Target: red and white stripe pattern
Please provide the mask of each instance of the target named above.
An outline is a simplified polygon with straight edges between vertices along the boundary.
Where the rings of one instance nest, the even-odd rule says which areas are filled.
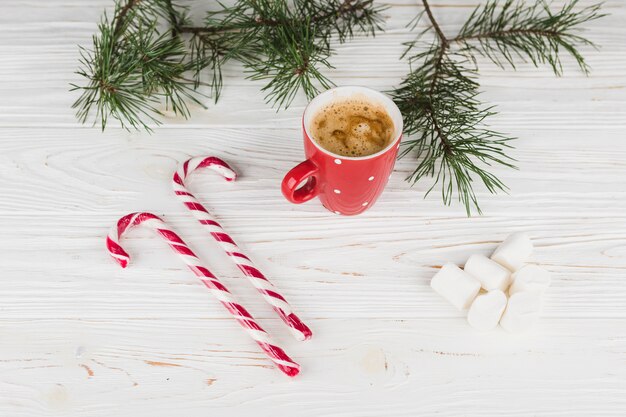
[[[182,239],[157,216],[150,213],[143,212],[129,214],[119,219],[116,226],[112,228],[107,238],[106,245],[111,256],[124,268],[128,265],[130,257],[120,244],[119,240],[131,228],[138,225],[148,226],[157,232],[182,259],[185,263],[239,323],[276,365],[283,372],[292,377],[298,374],[300,367],[284,352],[282,348],[278,347],[244,307],[238,303],[225,286],[202,264],[198,258]]]
[[[311,330],[297,317],[286,300],[271,283],[242,251],[231,237],[201,203],[187,190],[184,181],[194,170],[207,167],[219,173],[228,181],[234,181],[237,175],[225,162],[218,158],[209,156],[201,156],[192,158],[181,164],[173,177],[173,186],[175,193],[217,242],[272,307],[291,330],[295,337],[299,340],[305,340],[310,338],[312,334]]]

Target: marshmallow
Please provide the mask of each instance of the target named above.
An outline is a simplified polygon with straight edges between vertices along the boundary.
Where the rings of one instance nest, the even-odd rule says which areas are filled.
[[[448,301],[458,309],[463,310],[467,308],[472,302],[480,290],[480,282],[473,277],[462,270],[456,265],[451,263],[447,263],[438,271],[432,279],[430,284],[432,289]]]
[[[498,246],[490,258],[512,271],[515,271],[523,266],[533,251],[533,246],[529,236],[523,232],[519,232],[510,235]]]
[[[498,263],[480,254],[476,254],[469,257],[463,270],[474,277],[480,282],[482,287],[488,291],[497,289],[503,291],[504,291],[509,287],[511,274],[509,270]]]
[[[506,330],[514,333],[519,332],[523,332],[531,328],[534,323],[537,319],[541,310],[541,296],[534,292],[517,292],[510,297],[506,308],[499,324]]]
[[[512,295],[515,293],[523,291],[535,292],[541,294],[543,294],[550,285],[551,281],[551,275],[547,270],[535,265],[527,265],[512,274],[513,282],[509,290],[509,294]]]
[[[507,298],[503,291],[499,290],[493,290],[484,294],[478,295],[472,304],[467,315],[467,319],[470,325],[480,331],[488,331],[494,329],[497,325],[507,305]]]

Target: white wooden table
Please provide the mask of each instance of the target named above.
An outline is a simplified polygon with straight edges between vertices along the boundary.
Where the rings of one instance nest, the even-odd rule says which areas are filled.
[[[411,187],[403,180],[415,164],[413,157],[401,161],[379,203],[365,214],[352,218],[331,215],[317,201],[297,207],[284,201],[278,185],[285,172],[303,158],[298,119],[306,102],[301,96],[288,111],[277,112],[264,104],[259,84],[244,80],[237,66],[227,68],[223,100],[206,110],[194,109],[192,121],[170,118],[152,135],[110,127],[104,132],[77,124],[70,106],[76,95],[68,91],[68,83],[76,82],[77,44],[88,45],[102,11],[113,3],[109,0],[0,1],[0,416],[373,416],[626,416],[626,26],[626,5],[619,0],[609,0],[603,9],[612,15],[590,25],[589,36],[603,48],[585,51],[594,73],[586,79],[567,58],[564,77],[557,79],[547,70],[521,65],[517,72],[501,70],[481,61],[484,100],[497,104],[501,114],[491,120],[493,127],[518,137],[514,153],[521,170],[495,169],[511,188],[510,195],[492,196],[480,190],[484,216],[467,218],[461,206],[443,207],[436,193],[423,200],[428,180]],[[429,289],[429,280],[444,261],[463,263],[472,252],[488,254],[510,231],[527,230],[535,237],[536,251],[533,261],[551,270],[554,277],[542,320],[531,333],[515,337],[500,330],[485,334],[475,333],[458,313]],[[304,369],[293,381],[280,374],[158,238],[139,229],[127,241],[135,261],[126,271],[116,267],[104,250],[104,234],[120,215],[143,209],[163,215],[224,280]],[[238,182],[229,185],[211,174],[194,176],[191,187],[285,294],[316,335],[310,342],[297,343],[237,270],[171,194],[170,178],[177,162],[200,153],[226,158],[241,173]],[[397,0],[386,13],[388,31],[373,39],[363,38],[338,47],[329,76],[338,84],[361,84],[384,91],[398,84],[408,65],[398,60],[403,42],[412,38],[404,25],[420,10],[414,0]],[[466,0],[431,2],[444,30],[453,33],[477,2]],[[192,10],[204,8],[198,0]]]

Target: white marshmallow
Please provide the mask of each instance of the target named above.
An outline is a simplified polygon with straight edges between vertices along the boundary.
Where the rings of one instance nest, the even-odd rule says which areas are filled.
[[[488,291],[497,289],[503,291],[504,291],[509,287],[511,274],[509,270],[498,263],[480,254],[473,254],[467,261],[463,270],[474,277],[480,282],[482,287]]]
[[[499,290],[494,290],[486,293],[478,295],[472,304],[467,315],[467,319],[470,325],[480,331],[488,331],[494,329],[498,324],[507,304],[507,298],[503,291]]]
[[[522,332],[530,329],[539,316],[541,309],[541,296],[534,292],[517,292],[510,297],[506,308],[499,324],[506,330],[513,333]]]
[[[510,235],[498,246],[490,258],[512,271],[515,271],[523,266],[532,253],[533,249],[533,245],[527,233],[519,232]]]
[[[432,289],[448,301],[458,309],[461,310],[467,309],[476,296],[480,289],[480,285],[479,281],[459,268],[456,264],[447,263],[438,271],[432,279],[430,284]]]
[[[523,291],[535,292],[541,294],[543,294],[550,285],[551,281],[551,275],[547,270],[535,265],[526,265],[512,274],[513,282],[509,290],[509,294],[512,295],[515,293]]]

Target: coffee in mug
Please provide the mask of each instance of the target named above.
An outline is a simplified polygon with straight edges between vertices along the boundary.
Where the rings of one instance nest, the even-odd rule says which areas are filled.
[[[302,119],[305,160],[294,167],[286,174],[281,185],[282,193],[288,201],[297,204],[303,203],[317,197],[326,208],[335,214],[356,215],[372,207],[382,192],[393,169],[402,137],[403,122],[401,112],[391,99],[384,94],[365,87],[346,86],[333,88],[315,97],[305,109]]]
[[[369,99],[363,95],[354,95],[356,96],[336,100],[319,109],[313,116],[310,128],[313,138],[321,147],[334,154],[352,157],[361,157],[374,154],[386,148],[394,134],[394,123],[383,105]]]

